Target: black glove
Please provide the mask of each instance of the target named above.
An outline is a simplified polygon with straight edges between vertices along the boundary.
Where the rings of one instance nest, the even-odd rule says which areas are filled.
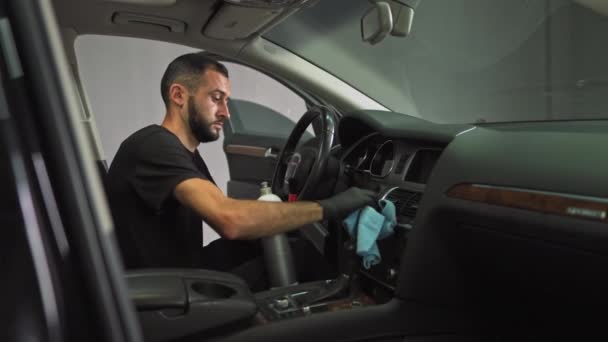
[[[339,219],[344,217],[353,211],[372,203],[376,200],[376,193],[370,190],[363,189],[356,187],[351,187],[345,191],[323,200],[317,201],[323,209],[323,219]]]

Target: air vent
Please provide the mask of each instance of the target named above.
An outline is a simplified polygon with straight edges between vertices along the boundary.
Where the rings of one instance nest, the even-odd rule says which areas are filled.
[[[422,196],[422,193],[418,192],[405,190],[401,189],[396,189],[390,192],[386,198],[394,203],[396,207],[397,213],[398,218],[403,217],[409,218],[412,221],[415,217],[417,212],[418,206]]]

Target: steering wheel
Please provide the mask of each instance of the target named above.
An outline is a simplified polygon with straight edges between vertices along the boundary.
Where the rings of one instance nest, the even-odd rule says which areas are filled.
[[[298,200],[309,199],[315,186],[319,181],[329,157],[333,141],[335,126],[332,114],[327,110],[319,107],[315,107],[306,112],[296,124],[279,156],[272,182],[272,192],[280,197],[285,198],[287,194],[285,180],[292,176],[299,182],[296,191]],[[269,279],[269,287],[279,287],[293,284],[296,280],[296,273],[291,250],[286,234],[282,233],[273,236],[262,238],[262,247],[264,251],[264,258]],[[298,143],[309,125],[317,118],[320,118],[320,134],[311,140],[312,144],[306,143],[298,148]],[[295,162],[292,158],[296,153],[297,148],[300,160],[294,173]]]
[[[296,124],[288,138],[286,143],[279,156],[272,181],[272,192],[283,198],[287,197],[286,185],[286,179],[291,176],[296,180],[297,200],[306,200],[311,199],[315,187],[319,182],[327,163],[332,147],[335,129],[335,125],[334,118],[331,112],[325,108],[319,107],[313,107],[304,114]],[[311,140],[312,144],[304,144],[298,148],[298,143],[309,125],[319,117],[320,127],[320,132],[315,138]],[[301,158],[295,171],[288,168],[293,168],[295,164],[292,158],[296,152],[300,154]]]

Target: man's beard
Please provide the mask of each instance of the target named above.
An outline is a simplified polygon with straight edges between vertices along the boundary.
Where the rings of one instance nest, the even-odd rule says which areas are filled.
[[[213,122],[207,122],[200,114],[200,112],[194,101],[193,97],[190,97],[188,101],[188,119],[191,131],[198,141],[201,143],[209,142],[217,140],[219,137],[219,132],[213,130],[212,125]]]

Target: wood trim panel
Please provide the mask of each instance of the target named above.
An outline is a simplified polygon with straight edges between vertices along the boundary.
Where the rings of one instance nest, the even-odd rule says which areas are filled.
[[[601,198],[597,198],[532,190],[509,188],[475,184],[460,184],[453,187],[446,192],[447,196],[454,198],[476,202],[507,207],[529,210],[537,212],[592,220],[597,221],[608,222],[608,200]]]
[[[251,146],[243,145],[227,145],[225,148],[225,152],[229,154],[235,154],[247,156],[259,157],[264,158],[266,155],[267,148]]]

